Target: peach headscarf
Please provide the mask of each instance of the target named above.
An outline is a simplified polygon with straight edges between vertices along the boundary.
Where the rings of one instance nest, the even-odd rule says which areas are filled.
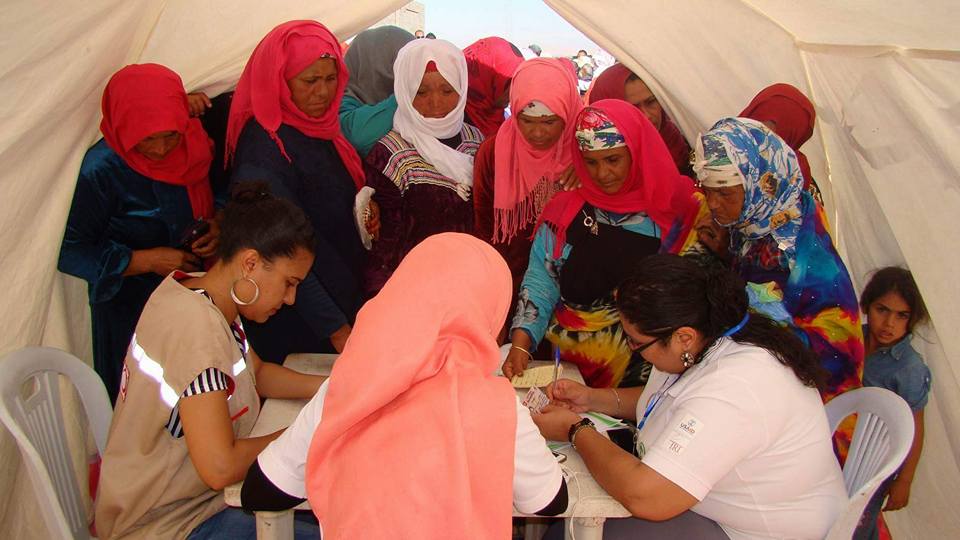
[[[494,376],[500,358],[495,338],[508,312],[512,277],[505,262],[491,246],[470,235],[445,232],[428,238],[410,251],[381,291],[361,309],[348,343],[333,368],[320,426],[314,435],[307,459],[306,484],[309,501],[321,524],[325,539],[380,538],[509,538],[511,525],[513,461],[517,412],[512,386],[505,378]]]
[[[555,183],[560,174],[572,164],[574,148],[568,142],[574,138],[575,122],[582,105],[575,78],[566,65],[566,59],[535,58],[524,62],[515,71],[510,91],[510,106],[514,114],[501,125],[497,133],[496,144],[494,207],[494,242],[509,242],[516,233],[538,219],[543,208],[556,191]],[[531,146],[520,133],[516,118],[534,100],[541,102],[562,119],[565,124],[562,136],[550,150],[539,150]]]

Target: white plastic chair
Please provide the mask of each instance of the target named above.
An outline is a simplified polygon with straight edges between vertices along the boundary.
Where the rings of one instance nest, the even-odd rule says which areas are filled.
[[[112,414],[112,409],[104,386],[98,375],[87,365],[72,355],[54,348],[34,347],[10,353],[0,361],[0,419],[16,441],[39,503],[38,507],[51,538],[90,539],[82,494],[86,487],[78,485],[78,477],[73,467],[65,431],[58,375],[62,374],[70,380],[77,389],[98,449],[103,456]]]
[[[902,464],[911,447],[914,434],[914,419],[908,404],[895,393],[882,388],[864,387],[841,394],[827,403],[825,407],[831,429],[835,430],[844,419],[854,413],[858,414],[852,441],[843,470],[843,476],[849,498],[847,507],[831,528],[827,536],[828,540],[851,539],[865,508],[883,481],[895,473]]]

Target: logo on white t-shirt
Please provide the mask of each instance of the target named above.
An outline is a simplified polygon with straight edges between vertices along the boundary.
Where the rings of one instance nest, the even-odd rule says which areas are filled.
[[[673,426],[670,435],[663,440],[663,447],[668,451],[676,455],[680,455],[704,426],[699,419],[688,413],[680,411],[678,415],[680,419],[678,423]]]

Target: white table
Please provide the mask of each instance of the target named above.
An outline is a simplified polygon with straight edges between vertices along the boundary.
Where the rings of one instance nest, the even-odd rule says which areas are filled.
[[[603,522],[609,517],[630,517],[629,512],[601,488],[592,477],[578,454],[569,445],[557,451],[568,457],[561,465],[566,478],[569,500],[567,511],[558,517],[565,517],[565,538],[571,538],[571,530],[577,540],[602,539]],[[265,435],[290,425],[308,400],[302,400],[267,399],[251,433],[251,437]],[[277,540],[293,538],[293,510],[276,512],[256,512],[257,538],[263,540]],[[295,354],[288,357],[283,365],[300,372],[329,376],[337,354]],[[226,503],[231,506],[241,507],[240,493],[242,482],[227,487],[224,492]],[[564,362],[564,376],[582,383],[582,378],[576,366]],[[528,525],[527,537],[531,538],[543,528]],[[550,365],[550,362],[534,361],[531,366]],[[295,509],[309,509],[308,503],[304,502]],[[527,391],[518,389],[518,394],[522,397]],[[515,516],[532,517],[536,516],[516,513]]]

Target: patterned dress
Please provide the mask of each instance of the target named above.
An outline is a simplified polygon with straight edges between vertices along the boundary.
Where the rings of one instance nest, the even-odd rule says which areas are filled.
[[[534,239],[527,271],[520,288],[518,304],[512,327],[527,331],[536,346],[544,337],[560,349],[561,359],[577,364],[588,386],[595,387],[637,386],[644,384],[649,374],[649,366],[629,349],[614,300],[614,290],[629,270],[645,256],[659,252],[661,245],[659,227],[643,213],[620,215],[597,209],[587,203],[582,209],[579,219],[574,219],[567,231],[567,240],[559,257],[554,256],[555,236],[549,225],[541,225]],[[592,217],[596,223],[595,234],[591,228],[587,216]]]
[[[704,137],[704,147],[709,155],[711,147],[725,149],[744,177],[745,199],[739,222],[731,228],[731,252],[734,270],[746,281],[751,308],[789,326],[818,357],[822,366],[829,374],[826,388],[820,392],[825,402],[843,392],[860,386],[863,370],[864,350],[858,303],[848,272],[834,246],[827,227],[824,210],[803,187],[803,179],[794,152],[779,138],[760,123],[735,119],[725,119],[718,122]],[[852,430],[852,422],[842,423],[836,441],[839,455],[844,458]]]
[[[391,131],[373,147],[365,160],[366,185],[376,190],[372,198],[379,206],[381,227],[379,239],[373,242],[364,274],[364,288],[367,295],[372,296],[377,293],[409,250],[429,236],[443,232],[460,232],[473,234],[473,205],[469,188],[465,189],[462,184],[441,174],[432,164],[426,161],[412,144],[402,138],[398,132]],[[441,140],[446,146],[473,157],[484,139],[477,128],[464,123],[460,133],[451,139]]]

